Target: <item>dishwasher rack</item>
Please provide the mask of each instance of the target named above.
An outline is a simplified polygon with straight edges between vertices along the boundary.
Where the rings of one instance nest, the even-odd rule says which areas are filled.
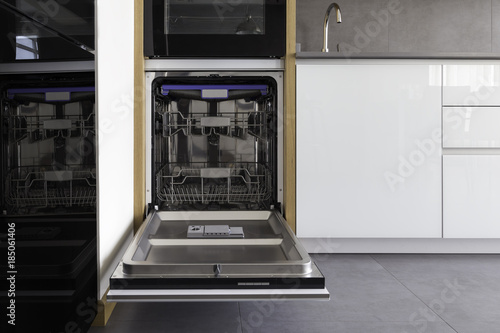
[[[272,114],[272,107],[270,90],[268,84],[221,84],[217,85],[179,84],[163,84],[158,92],[159,96],[156,101],[157,122],[162,121],[163,137],[171,137],[181,132],[186,136],[217,136],[222,135],[230,137],[243,137],[247,134],[260,138],[264,137],[268,116]]]
[[[209,116],[207,112],[199,111],[192,111],[186,114],[180,111],[172,109],[170,105],[166,105],[164,109],[159,113],[161,120],[164,137],[171,137],[181,132],[186,136],[204,136],[221,135],[235,138],[242,137],[247,133],[255,137],[262,138],[265,133],[266,127],[267,115],[271,113],[267,110],[258,110],[244,111],[240,110],[228,111],[219,111],[217,116]]]
[[[96,170],[92,167],[87,168],[79,166],[65,170],[49,170],[48,167],[33,166],[29,167],[16,168],[7,175],[6,199],[9,205],[18,209],[29,207],[50,207],[63,206],[67,207],[80,206],[95,206],[96,202]]]
[[[243,163],[220,163],[215,167],[211,167],[207,163],[167,164],[157,173],[157,196],[161,201],[173,203],[201,203],[206,204],[211,202],[224,203],[252,202],[257,203],[268,199],[271,195],[271,172],[265,165],[257,163]]]
[[[55,116],[25,115],[12,115],[3,117],[8,121],[11,134],[16,142],[27,139],[29,143],[57,137],[68,138],[81,137],[86,136],[89,132],[94,133],[95,114],[92,113],[85,117],[81,115],[69,115],[62,119],[56,119]]]

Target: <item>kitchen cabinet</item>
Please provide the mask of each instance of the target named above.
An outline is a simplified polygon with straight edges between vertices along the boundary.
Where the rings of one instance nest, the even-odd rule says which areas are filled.
[[[500,238],[500,207],[498,203],[500,199],[500,155],[498,149],[500,145],[500,89],[499,84],[500,66],[493,64],[457,64],[443,66],[443,174],[443,238]]]
[[[443,148],[500,148],[500,106],[494,107],[482,107],[464,106],[462,107],[443,107]]]
[[[483,106],[500,105],[500,65],[490,64],[479,64],[447,64],[443,66],[443,106]]]
[[[356,64],[354,59],[348,64],[337,64],[333,61],[322,64],[298,60],[297,66],[297,233],[299,237],[361,238],[365,237],[388,238],[434,238],[442,236],[441,193],[442,180],[441,159],[441,65],[401,64]]]
[[[500,238],[500,155],[445,155],[443,159],[443,238]]]

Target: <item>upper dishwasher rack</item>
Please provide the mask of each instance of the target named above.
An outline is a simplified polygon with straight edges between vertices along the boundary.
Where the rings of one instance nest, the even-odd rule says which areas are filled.
[[[12,136],[15,141],[26,139],[30,142],[56,137],[60,137],[65,138],[86,136],[88,131],[93,131],[95,122],[95,114],[92,101],[95,97],[95,87],[52,87],[50,88],[24,88],[8,89],[6,96],[15,107],[15,112],[5,112],[4,117],[8,122],[8,126]],[[79,102],[88,103],[88,105],[82,105],[82,107],[87,109],[84,113],[77,104]],[[67,106],[65,112],[61,112],[63,105]]]
[[[239,137],[245,134],[249,134],[259,138],[265,130],[268,113],[272,112],[271,103],[267,101],[270,97],[268,93],[269,89],[268,85],[254,84],[246,85],[161,85],[161,95],[167,97],[167,104],[164,100],[156,102],[156,110],[161,118],[163,137],[173,136],[181,132],[187,136],[203,136],[222,135],[232,137]],[[209,110],[209,105],[238,100],[255,100],[259,103],[252,103],[254,107],[250,109],[243,107],[238,109],[238,103],[234,103],[232,109],[218,110],[215,114]],[[189,100],[208,105],[206,108],[197,108],[186,113],[176,108],[169,102],[182,100],[181,99]]]

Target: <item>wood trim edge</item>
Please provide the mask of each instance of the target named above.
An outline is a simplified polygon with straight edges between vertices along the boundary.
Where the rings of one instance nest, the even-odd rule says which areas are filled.
[[[107,292],[109,291],[109,287],[102,299],[97,302],[97,314],[93,322],[92,321],[92,326],[98,326],[102,327],[106,325],[117,303],[113,302],[107,302]]]
[[[145,83],[143,39],[143,11],[144,5],[143,0],[135,0],[134,9],[134,233],[138,230],[144,220],[146,204],[145,199],[145,178],[146,162],[145,149],[146,145],[145,130]]]

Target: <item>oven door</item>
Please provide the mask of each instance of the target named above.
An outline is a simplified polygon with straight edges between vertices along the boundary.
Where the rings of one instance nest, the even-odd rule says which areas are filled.
[[[173,212],[155,211],[149,214],[146,222],[142,225],[111,278],[107,300],[115,302],[164,301],[231,301],[254,300],[304,300],[329,300],[329,293],[325,286],[325,278],[296,238],[281,215],[276,210],[267,211],[183,211]]]
[[[285,0],[251,0],[229,1],[194,0],[190,1],[180,0],[144,0],[144,51],[146,57],[282,57],[285,53],[286,9]]]

